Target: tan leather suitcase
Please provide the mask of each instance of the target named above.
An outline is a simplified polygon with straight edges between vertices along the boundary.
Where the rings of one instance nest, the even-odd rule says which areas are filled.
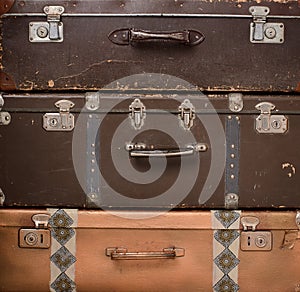
[[[300,242],[298,242],[299,213],[292,211],[277,212],[223,211],[173,211],[159,215],[155,213],[121,212],[113,214],[101,211],[80,211],[73,209],[55,209],[25,210],[1,209],[0,214],[0,236],[1,240],[0,255],[0,291],[222,291],[240,291],[245,292],[264,291],[281,292],[300,291],[300,272],[298,268],[300,257]]]

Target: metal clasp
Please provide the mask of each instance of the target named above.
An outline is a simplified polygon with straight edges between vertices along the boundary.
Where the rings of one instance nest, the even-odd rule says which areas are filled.
[[[11,121],[11,117],[9,113],[4,111],[2,111],[2,108],[4,104],[4,100],[1,94],[0,95],[0,125],[9,125]]]
[[[132,125],[135,130],[139,130],[144,125],[145,117],[146,119],[146,114],[145,112],[146,108],[140,99],[136,98],[130,105],[129,108],[130,114],[129,112],[129,117]]]
[[[253,17],[253,21],[250,25],[250,43],[277,43],[279,44],[284,42],[284,23],[267,23],[267,16],[270,12],[269,8],[265,6],[250,6],[249,11]]]
[[[246,251],[270,251],[272,248],[272,235],[271,231],[256,231],[256,227],[260,222],[258,218],[253,216],[246,216],[241,218],[241,222],[244,231],[241,232],[241,241],[240,239],[241,246],[241,250]]]
[[[47,131],[69,131],[73,130],[74,126],[74,115],[69,112],[71,108],[73,108],[75,104],[73,102],[66,100],[60,100],[55,103],[55,106],[59,109],[59,113],[46,113],[43,117],[43,128]]]
[[[29,42],[63,42],[63,24],[61,21],[61,16],[65,10],[63,6],[45,6],[43,10],[47,17],[47,22],[29,22]]]
[[[269,102],[261,102],[254,107],[258,110],[260,110],[261,114],[256,118],[256,128],[257,132],[262,133],[284,133],[287,131],[288,127],[288,122],[287,118],[283,115],[271,115],[271,111],[275,109],[275,105]]]
[[[35,225],[35,229],[20,229],[19,232],[19,246],[22,248],[49,248],[51,239],[50,235],[50,231],[48,228],[47,230],[50,217],[50,215],[46,214],[36,214],[32,216],[32,221],[33,221]]]
[[[186,130],[190,130],[193,125],[193,121],[195,118],[195,108],[189,99],[185,99],[178,108],[179,114],[178,113],[178,117],[180,120],[180,125]]]

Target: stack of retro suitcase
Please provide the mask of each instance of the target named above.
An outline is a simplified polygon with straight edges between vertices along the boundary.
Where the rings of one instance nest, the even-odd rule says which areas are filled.
[[[293,0],[279,1],[121,0],[1,0],[0,143],[0,291],[210,291],[221,292],[300,291],[300,242],[299,238],[300,218],[300,182],[299,178],[300,150],[300,3]]]

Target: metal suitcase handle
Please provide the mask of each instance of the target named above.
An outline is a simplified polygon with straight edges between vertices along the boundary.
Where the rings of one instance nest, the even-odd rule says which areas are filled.
[[[194,30],[189,30],[166,32],[155,32],[124,28],[126,29],[118,29],[112,32],[108,36],[109,40],[113,43],[119,45],[128,45],[135,42],[141,42],[154,40],[159,41],[173,41],[177,43],[181,43],[186,45],[193,46],[200,44],[205,38],[203,34],[198,31]]]
[[[206,144],[199,143],[195,145],[188,145],[184,148],[176,150],[172,149],[164,150],[160,150],[156,149],[152,150],[145,150],[146,146],[146,145],[142,143],[138,143],[134,144],[132,143],[128,143],[125,145],[125,149],[130,152],[129,153],[131,157],[137,157],[135,158],[142,157],[140,158],[151,157],[172,157],[185,156],[192,155],[197,152],[204,152],[208,149]]]
[[[113,260],[132,260],[153,259],[170,259],[178,257],[182,257],[185,255],[185,251],[183,248],[179,248],[175,247],[165,248],[161,251],[154,251],[132,252],[128,252],[127,248],[111,247],[110,248],[106,248],[106,256],[108,256]]]

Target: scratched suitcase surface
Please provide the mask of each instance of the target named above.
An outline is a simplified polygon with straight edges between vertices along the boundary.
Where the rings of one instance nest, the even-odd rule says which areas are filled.
[[[234,94],[204,95],[195,90],[172,91],[168,90],[138,91],[108,91],[71,94],[3,94],[1,115],[0,174],[1,204],[5,206],[41,206],[91,208],[175,208],[276,208],[300,208],[298,169],[300,140],[298,140],[300,99],[298,95],[248,95]]]
[[[299,220],[294,212],[199,211],[195,212],[169,212],[153,218],[132,219],[137,213],[130,213],[133,217],[129,219],[123,218],[124,214],[112,215],[107,212],[99,211],[89,212],[72,209],[2,210],[0,212],[0,235],[3,243],[0,248],[0,291],[158,291],[241,291],[245,292],[262,291],[282,292],[299,291],[299,273],[298,265],[300,258],[300,247],[297,239],[299,231]],[[47,214],[50,219],[47,226],[48,218],[37,214]],[[40,225],[35,227],[31,217]]]
[[[233,1],[197,1],[147,0],[109,1],[97,0],[67,1],[55,0],[51,1],[39,0],[6,0],[1,2],[1,46],[2,50],[0,90],[96,90],[119,78],[138,73],[161,73],[173,75],[182,78],[204,90],[273,91],[295,92],[300,90],[300,45],[298,37],[300,33],[299,19],[300,15],[299,1],[244,1],[240,3]]]

